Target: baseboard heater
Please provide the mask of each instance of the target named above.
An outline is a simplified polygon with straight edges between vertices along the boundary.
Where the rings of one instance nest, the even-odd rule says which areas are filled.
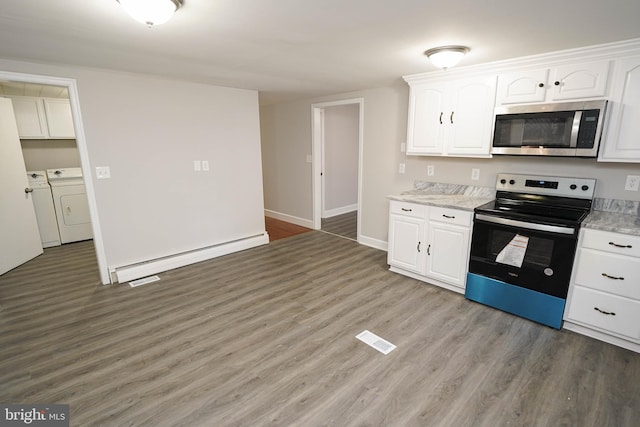
[[[122,283],[192,264],[236,252],[267,244],[269,243],[269,238],[266,232],[262,234],[220,244],[142,262],[110,269],[110,277],[111,283]]]

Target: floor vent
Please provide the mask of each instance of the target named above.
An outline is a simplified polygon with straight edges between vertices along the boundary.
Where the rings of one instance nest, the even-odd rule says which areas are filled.
[[[158,281],[161,279],[156,275],[154,275],[129,282],[130,287],[135,287],[143,285],[154,282]]]
[[[368,345],[386,355],[392,351],[396,348],[396,346],[382,338],[381,338],[367,330],[365,330],[356,336],[356,338]]]

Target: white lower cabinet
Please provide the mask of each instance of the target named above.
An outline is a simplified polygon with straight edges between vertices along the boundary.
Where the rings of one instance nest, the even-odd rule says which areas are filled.
[[[468,265],[472,212],[396,201],[391,201],[390,209],[388,253],[388,261],[392,271],[407,275],[464,294]]]
[[[582,229],[565,314],[565,328],[629,349],[640,352],[640,236],[635,236],[590,229]]]

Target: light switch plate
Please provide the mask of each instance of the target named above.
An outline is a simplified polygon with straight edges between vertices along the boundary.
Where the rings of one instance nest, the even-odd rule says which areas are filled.
[[[107,179],[111,178],[110,172],[110,168],[108,166],[104,166],[102,167],[96,167],[96,178],[99,179]]]
[[[193,167],[194,171],[201,171],[202,169],[202,165],[200,160],[194,160],[193,163]]]
[[[406,151],[406,142],[405,144],[404,142],[400,144],[400,151],[401,153],[405,153]]]
[[[202,160],[202,170],[205,171],[209,171],[210,169],[209,161],[207,160]]]

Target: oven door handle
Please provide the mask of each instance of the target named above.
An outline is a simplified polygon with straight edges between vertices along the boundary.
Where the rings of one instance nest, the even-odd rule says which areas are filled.
[[[482,214],[476,214],[476,219],[487,222],[533,230],[572,235],[575,233],[575,228],[571,227],[556,226],[543,224],[533,223],[493,216]]]

